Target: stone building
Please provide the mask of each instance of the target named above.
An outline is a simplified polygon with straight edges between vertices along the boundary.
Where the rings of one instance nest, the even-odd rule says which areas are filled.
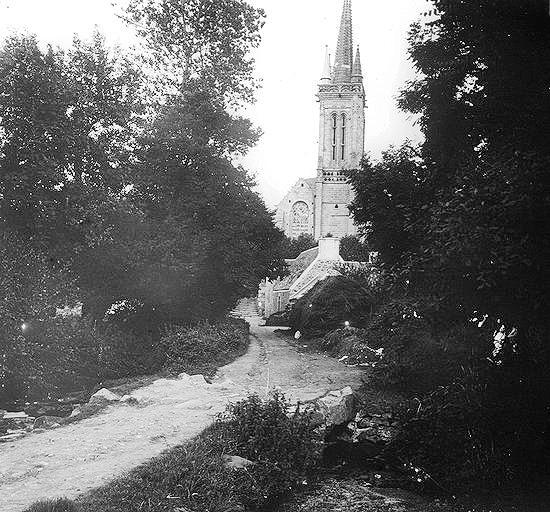
[[[364,153],[365,115],[365,95],[359,47],[354,56],[353,45],[351,0],[344,0],[344,4],[336,53],[333,66],[328,50],[322,75],[319,83],[317,96],[320,108],[319,143],[317,174],[315,178],[299,179],[278,206],[275,219],[277,225],[288,236],[293,238],[303,234],[309,234],[318,239],[330,234],[335,237],[342,237],[356,234],[357,230],[349,213],[348,206],[352,199],[352,189],[345,174],[345,170],[358,169]]]

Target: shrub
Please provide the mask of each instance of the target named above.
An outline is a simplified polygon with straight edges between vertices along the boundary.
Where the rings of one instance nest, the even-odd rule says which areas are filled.
[[[401,414],[404,424],[401,434],[391,448],[392,453],[424,469],[436,479],[452,490],[479,486],[484,489],[504,486],[509,487],[542,482],[546,486],[549,470],[550,446],[547,433],[550,428],[550,401],[547,391],[550,385],[546,335],[541,332],[531,332],[532,349],[537,346],[536,355],[510,351],[498,362],[482,357],[474,352],[470,360],[462,364],[451,381],[414,400]],[[449,334],[457,343],[461,342],[454,327]]]
[[[340,254],[345,261],[349,261],[368,262],[370,258],[370,250],[368,245],[355,236],[349,235],[342,238],[340,244]]]
[[[316,241],[312,235],[306,234],[301,234],[295,238],[291,238],[285,237],[281,242],[281,252],[284,257],[289,259],[293,259],[298,257],[302,252],[308,250],[317,246],[318,245]]]
[[[35,320],[27,333],[19,335],[16,342],[7,356],[6,385],[3,390],[5,398],[16,397],[22,400],[33,400],[58,397],[67,392],[92,388],[101,380],[133,376],[149,373],[158,368],[158,357],[155,353],[155,347],[150,341],[136,337],[112,325],[80,319],[51,318],[40,322]]]
[[[276,504],[293,490],[301,486],[304,480],[319,462],[320,452],[320,442],[311,424],[310,412],[298,410],[289,415],[289,403],[282,394],[276,392],[270,400],[262,400],[256,395],[230,406],[225,415],[214,425],[213,434],[220,447],[232,454],[241,456],[256,463],[249,471],[250,477],[241,479],[241,499],[248,509],[257,509]]]
[[[229,362],[245,351],[248,344],[249,325],[243,320],[233,319],[228,319],[214,323],[204,322],[192,327],[186,327],[174,326],[168,329],[161,339],[160,346],[165,358],[165,368],[175,373],[195,373],[212,374],[220,366]]]
[[[289,321],[288,317],[289,315],[289,311],[284,311],[275,313],[270,316],[265,322],[265,326],[285,327],[289,327]]]
[[[3,385],[0,389],[0,403],[53,399],[77,390],[90,391],[101,382],[152,374],[162,369],[164,364],[171,371],[193,373],[212,373],[220,366],[229,362],[245,351],[248,341],[248,327],[244,321],[238,320],[221,321],[214,324],[205,323],[192,327],[171,327],[160,343],[151,336],[144,335],[138,336],[112,322],[100,322],[77,318],[49,318],[42,321],[33,321],[27,332],[18,335],[14,344],[1,360],[3,365]]]
[[[411,394],[431,392],[436,387],[450,383],[457,375],[461,368],[473,355],[482,352],[487,346],[481,338],[482,333],[472,324],[460,324],[452,325],[442,332],[434,328],[430,312],[430,304],[422,300],[410,298],[396,298],[386,301],[373,316],[365,329],[347,331],[348,335],[343,337],[338,331],[323,338],[323,344],[334,352],[339,353],[345,349],[353,362],[364,362],[372,360],[370,349],[382,349],[383,355],[377,360],[371,375],[373,383],[381,387]]]
[[[359,271],[342,269],[343,275],[328,278],[316,284],[313,289],[298,301],[293,307],[289,317],[290,324],[292,328],[310,336],[322,336],[328,332],[343,326],[345,321],[350,321],[354,326],[359,327],[367,325],[380,303],[383,292],[381,286],[373,282],[371,270]]]
[[[347,357],[346,364],[361,364],[374,363],[380,360],[380,355],[377,355],[376,351],[379,347],[376,346],[377,340],[372,340],[368,339],[368,331],[364,329],[350,328],[341,328],[327,333],[320,341],[320,347],[329,352],[335,357],[339,358],[345,356]]]

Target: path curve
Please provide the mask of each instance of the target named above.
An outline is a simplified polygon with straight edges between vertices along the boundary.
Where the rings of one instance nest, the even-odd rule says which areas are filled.
[[[96,416],[46,432],[32,434],[18,441],[0,445],[0,512],[18,512],[40,499],[66,496],[71,498],[102,485],[169,448],[182,443],[201,432],[228,403],[236,401],[253,392],[263,395],[275,387],[280,388],[292,400],[308,401],[348,385],[357,388],[361,383],[361,371],[350,368],[323,354],[301,353],[284,339],[273,332],[274,328],[261,326],[259,316],[247,318],[251,325],[251,341],[249,349],[245,355],[221,369],[211,385],[194,379],[161,379],[132,393],[139,401],[139,407],[120,404],[111,406]]]

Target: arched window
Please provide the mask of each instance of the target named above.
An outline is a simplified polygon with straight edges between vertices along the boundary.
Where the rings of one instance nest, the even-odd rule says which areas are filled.
[[[345,158],[346,135],[346,115],[342,114],[341,118],[342,122],[341,127],[341,159],[344,160]]]
[[[336,160],[337,148],[337,116],[335,112],[333,115],[332,113],[332,160]]]

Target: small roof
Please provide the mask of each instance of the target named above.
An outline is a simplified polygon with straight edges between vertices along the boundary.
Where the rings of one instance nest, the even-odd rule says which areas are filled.
[[[315,247],[302,252],[295,260],[288,260],[289,266],[289,274],[279,281],[275,283],[274,290],[279,291],[288,290],[296,280],[298,280],[303,273],[317,257],[319,251],[318,247]]]

